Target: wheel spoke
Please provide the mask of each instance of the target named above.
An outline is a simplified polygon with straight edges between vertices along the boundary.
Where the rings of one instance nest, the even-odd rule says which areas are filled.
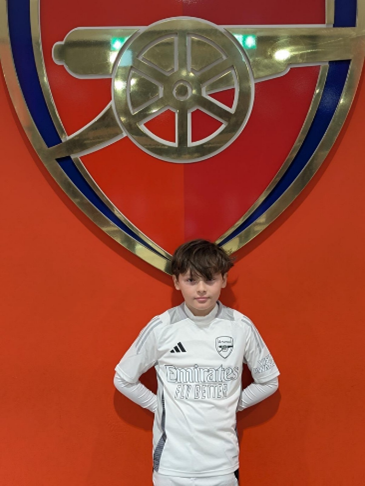
[[[218,77],[223,74],[231,68],[233,67],[232,62],[230,59],[226,59],[216,64],[202,72],[197,75],[200,82],[203,86],[205,84],[214,78]]]
[[[168,79],[168,75],[161,72],[161,71],[154,67],[138,59],[134,59],[134,64],[133,66],[137,72],[143,76],[147,76],[146,77],[151,79],[151,81],[154,81],[163,85],[165,84],[167,79]]]
[[[177,141],[178,147],[187,147],[188,145],[188,139],[189,135],[188,130],[188,113],[187,109],[183,108],[178,110],[178,127]]]
[[[135,113],[133,116],[133,119],[135,123],[140,123],[144,121],[148,117],[152,118],[157,115],[159,111],[163,109],[166,105],[164,98],[163,97],[151,103]]]
[[[229,89],[236,87],[235,86],[234,78],[232,74],[232,71],[229,71],[223,74],[214,81],[210,83],[206,86],[207,93],[211,92],[215,92],[222,91]]]
[[[200,96],[198,100],[198,105],[202,108],[207,112],[213,116],[216,117],[223,122],[227,123],[229,122],[231,117],[232,117],[232,113],[214,102],[202,96]]]
[[[188,67],[188,52],[187,37],[185,32],[179,32],[178,35],[178,68],[180,72],[185,71],[183,72],[187,71]]]

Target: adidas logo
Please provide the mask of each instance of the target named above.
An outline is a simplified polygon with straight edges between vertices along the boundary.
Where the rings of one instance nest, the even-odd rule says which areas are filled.
[[[187,352],[186,351],[184,347],[180,341],[170,352],[173,353]]]

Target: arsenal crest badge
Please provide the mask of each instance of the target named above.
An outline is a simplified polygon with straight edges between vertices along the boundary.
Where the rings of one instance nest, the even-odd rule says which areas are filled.
[[[184,241],[200,237],[215,241],[231,252],[236,251],[261,232],[284,211],[303,189],[322,164],[338,136],[351,106],[362,69],[365,49],[365,0],[309,0],[299,4],[284,0],[254,2],[231,0],[227,5],[217,0],[203,1],[142,0],[137,3],[112,0],[108,3],[80,1],[0,0],[1,61],[7,85],[22,125],[35,149],[48,170],[70,198],[97,225],[119,243],[149,263],[166,272],[170,271],[171,251]],[[233,351],[226,336],[216,341],[217,352],[225,358]]]
[[[225,359],[232,353],[234,344],[233,339],[232,337],[226,336],[221,336],[217,338],[216,339],[216,344],[215,342],[216,349],[219,355]]]

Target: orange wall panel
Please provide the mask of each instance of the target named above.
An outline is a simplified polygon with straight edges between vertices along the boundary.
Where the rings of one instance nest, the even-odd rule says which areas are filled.
[[[67,198],[48,174],[27,141],[1,78],[0,95],[1,179],[1,278],[0,431],[0,483],[13,486],[134,486],[151,484],[151,414],[130,403],[112,388],[113,368],[139,331],[152,316],[180,302],[167,277],[127,252],[95,227]],[[241,473],[243,486],[360,486],[364,484],[363,438],[365,389],[363,385],[362,358],[365,339],[364,316],[365,233],[363,188],[365,177],[364,157],[365,81],[363,77],[349,118],[335,146],[318,174],[293,204],[271,227],[240,251],[222,300],[252,318],[268,343],[281,370],[280,390],[266,401],[240,414],[238,423],[241,445]],[[148,373],[144,381],[155,387],[153,373]]]

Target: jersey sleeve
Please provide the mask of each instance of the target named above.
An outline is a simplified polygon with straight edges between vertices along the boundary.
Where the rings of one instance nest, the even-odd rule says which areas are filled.
[[[158,352],[155,332],[157,327],[162,323],[159,318],[155,318],[144,328],[118,364],[115,369],[116,373],[120,375],[123,379],[129,383],[136,383],[141,375],[153,366],[156,362],[158,358]]]
[[[256,383],[265,383],[280,375],[280,373],[270,352],[255,326],[249,319],[243,321],[248,325],[248,328],[244,357],[244,363],[246,363],[250,370],[253,378]]]

